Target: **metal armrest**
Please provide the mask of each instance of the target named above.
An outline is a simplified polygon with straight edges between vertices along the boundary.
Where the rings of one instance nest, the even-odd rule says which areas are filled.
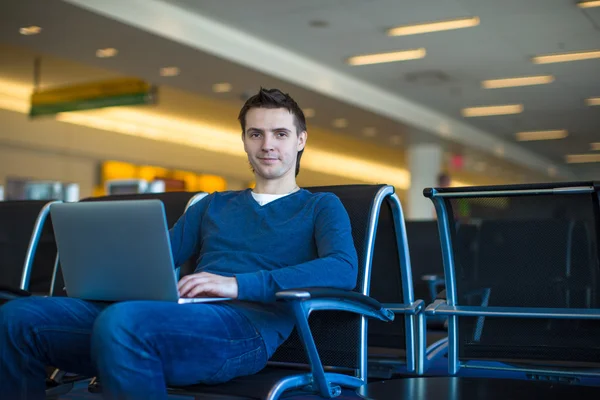
[[[476,317],[486,316],[493,317],[520,318],[538,318],[561,319],[589,319],[600,320],[600,310],[596,309],[580,309],[572,308],[568,309],[562,308],[536,308],[514,307],[490,307],[468,306],[448,306],[444,300],[438,300],[426,308],[425,313],[429,315],[463,316]]]
[[[425,302],[419,299],[414,301],[414,302],[410,304],[396,303],[384,303],[383,306],[387,309],[395,313],[395,314],[416,315],[420,313],[425,307]]]
[[[15,288],[8,287],[6,286],[0,285],[0,300],[11,300],[19,298],[31,296],[31,293],[27,291]]]
[[[372,298],[356,292],[338,289],[320,288],[301,288],[303,289],[287,290],[276,293],[276,299],[291,302],[302,302],[309,312],[317,310],[335,310],[352,312],[375,318],[384,321],[389,322],[394,320],[394,312],[386,308],[376,300]]]
[[[424,311],[427,316],[431,316],[435,315],[438,308],[444,305],[446,305],[446,300],[444,299],[437,299],[431,304],[426,307],[425,311]]]

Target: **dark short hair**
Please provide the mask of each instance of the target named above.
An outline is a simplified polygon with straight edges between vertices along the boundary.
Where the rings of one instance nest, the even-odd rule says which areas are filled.
[[[238,117],[242,130],[242,138],[244,137],[246,125],[246,116],[249,110],[253,108],[263,108],[270,109],[283,108],[288,110],[294,117],[297,136],[301,132],[306,131],[306,122],[304,114],[302,110],[289,94],[283,92],[278,89],[269,89],[261,88],[258,93],[249,98],[245,103],[241,109]],[[298,175],[300,167],[300,162],[304,149],[297,152],[297,155],[295,175]]]

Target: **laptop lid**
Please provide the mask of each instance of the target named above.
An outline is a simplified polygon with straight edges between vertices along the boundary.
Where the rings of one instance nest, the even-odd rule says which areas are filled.
[[[68,296],[91,300],[112,301],[137,300],[160,300],[177,302],[179,298],[170,242],[163,204],[158,200],[131,200],[127,201],[107,201],[53,204],[50,209],[66,289]]]

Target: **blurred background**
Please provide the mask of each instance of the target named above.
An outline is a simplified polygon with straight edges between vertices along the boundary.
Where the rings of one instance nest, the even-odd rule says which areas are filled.
[[[544,0],[0,0],[0,199],[62,199],[68,201],[105,194],[151,191],[208,191],[236,190],[252,187],[253,178],[244,153],[237,115],[244,101],[261,87],[278,88],[291,94],[307,115],[309,138],[297,182],[302,186],[359,183],[387,183],[395,186],[410,219],[433,219],[432,205],[421,195],[424,187],[591,180],[600,178],[600,1]]]

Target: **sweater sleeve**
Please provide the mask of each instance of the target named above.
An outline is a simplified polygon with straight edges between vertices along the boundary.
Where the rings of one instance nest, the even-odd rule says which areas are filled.
[[[320,199],[316,207],[314,217],[314,237],[317,249],[318,258],[307,262],[270,271],[262,270],[257,272],[237,274],[238,290],[238,299],[243,300],[264,302],[275,301],[275,293],[282,290],[310,287],[324,287],[346,289],[353,289],[356,285],[358,266],[356,250],[354,245],[349,217],[339,198],[332,194],[327,194]]]
[[[198,253],[200,245],[199,239],[200,237],[200,228],[203,214],[206,210],[212,196],[209,195],[200,200],[186,211],[169,231],[172,253],[175,267],[178,267],[185,263],[189,258]]]

